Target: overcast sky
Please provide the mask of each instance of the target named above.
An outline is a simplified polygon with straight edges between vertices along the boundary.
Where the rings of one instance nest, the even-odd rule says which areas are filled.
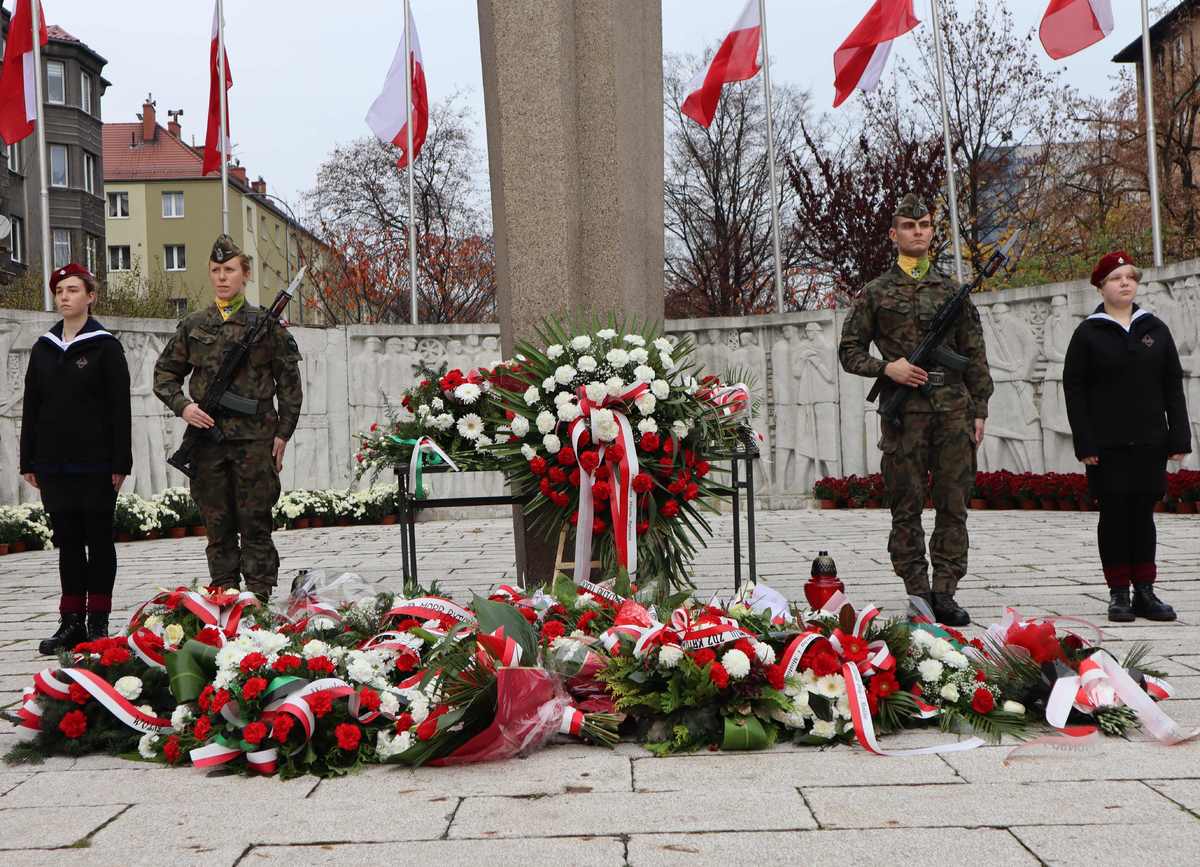
[[[252,176],[263,175],[271,191],[295,202],[299,192],[311,187],[319,163],[334,145],[369,133],[363,118],[380,87],[401,34],[403,3],[396,0],[226,0],[227,41],[234,84],[231,94],[231,125],[236,154]],[[162,123],[168,109],[183,108],[184,137],[203,142],[208,89],[208,44],[213,4],[207,0],[45,0],[48,22],[62,26],[108,60],[103,74],[112,84],[102,102],[106,122],[134,121],[148,92],[153,94]],[[773,78],[811,90],[817,107],[827,111],[832,101],[832,53],[869,6],[869,0],[767,0]],[[423,51],[431,102],[458,90],[466,91],[479,130],[480,152],[484,161],[482,79],[475,0],[414,0],[413,7]],[[664,52],[696,52],[721,36],[735,20],[745,0],[663,0]],[[1083,92],[1106,92],[1116,68],[1110,57],[1141,32],[1137,0],[1115,0],[1116,29],[1111,36],[1065,63],[1067,80]],[[1035,28],[1049,0],[1008,0],[1020,28]],[[899,40],[892,56],[912,56],[912,39]],[[916,12],[923,22],[929,19],[929,0],[917,0]],[[942,0],[968,11],[974,0]],[[1046,67],[1055,64],[1042,54]]]

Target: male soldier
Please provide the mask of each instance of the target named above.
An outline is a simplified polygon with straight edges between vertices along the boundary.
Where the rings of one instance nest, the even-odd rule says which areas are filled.
[[[251,262],[227,235],[220,235],[212,248],[208,275],[215,294],[214,303],[183,318],[156,361],[153,393],[191,426],[204,429],[218,427],[224,438],[219,444],[205,438],[194,452],[195,475],[189,487],[204,519],[208,538],[207,555],[211,582],[214,587],[236,588],[244,576],[246,587],[265,603],[277,581],[279,558],[272,540],[272,508],[280,493],[279,475],[287,442],[296,428],[302,404],[302,382],[298,365],[301,358],[295,339],[279,324],[273,321],[250,351],[234,377],[229,391],[258,403],[256,411],[241,415],[225,409],[214,419],[198,407],[225,354],[266,311],[247,302],[243,293]],[[190,372],[189,399],[183,394],[183,382]]]
[[[888,234],[898,251],[897,264],[866,286],[844,325],[838,358],[846,372],[872,378],[885,375],[900,387],[917,389],[905,403],[902,428],[881,421],[881,466],[893,516],[888,548],[896,574],[902,578],[909,594],[925,597],[940,623],[959,627],[970,623],[969,613],[955,602],[954,593],[967,568],[966,502],[975,478],[975,450],[983,439],[988,400],[992,392],[979,314],[969,299],[944,345],[969,359],[963,372],[935,368],[927,371],[908,362],[907,357],[925,333],[936,311],[956,289],[955,283],[931,267],[928,254],[932,236],[932,221],[928,208],[912,193],[901,199]],[[931,594],[921,515],[930,474],[936,518],[929,548],[933,577]],[[882,361],[868,354],[873,340],[883,357]]]

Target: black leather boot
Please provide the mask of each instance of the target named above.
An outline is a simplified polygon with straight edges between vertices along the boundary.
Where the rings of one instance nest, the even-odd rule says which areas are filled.
[[[85,625],[85,619],[83,613],[62,613],[59,626],[53,635],[39,643],[39,653],[43,655],[56,655],[60,650],[73,648],[77,644],[88,640],[88,635]]]
[[[952,594],[933,592],[932,597],[932,607],[938,623],[949,626],[958,627],[969,625],[971,621],[969,613],[955,602]]]
[[[1108,607],[1108,620],[1114,622],[1131,622],[1135,620],[1135,614],[1130,599],[1130,591],[1128,587],[1122,588],[1110,588],[1110,601]]]
[[[87,641],[93,641],[99,639],[108,637],[109,613],[88,613],[87,618]]]
[[[1154,592],[1152,583],[1134,584],[1132,607],[1133,614],[1144,619],[1155,621],[1174,621],[1177,615],[1173,608],[1158,598]]]

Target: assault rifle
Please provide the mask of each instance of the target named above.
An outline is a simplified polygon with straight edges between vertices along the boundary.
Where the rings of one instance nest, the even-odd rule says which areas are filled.
[[[994,251],[973,282],[961,286],[956,293],[946,300],[936,312],[928,330],[916,347],[907,357],[910,364],[926,369],[934,365],[958,372],[966,369],[970,360],[943,345],[943,341],[955,325],[970,294],[1009,260],[1011,253],[1020,231],[1013,234],[1005,244]],[[903,427],[903,407],[914,389],[894,383],[886,374],[880,374],[867,397],[869,403],[883,394],[877,414],[882,420],[898,428]],[[933,388],[929,382],[916,389],[927,396]]]
[[[306,267],[302,267],[290,284],[279,292],[268,311],[256,317],[239,342],[226,351],[216,375],[210,383],[198,405],[200,409],[214,419],[225,413],[237,415],[252,415],[258,412],[259,400],[244,397],[231,390],[231,384],[253,346],[266,331],[271,321],[278,321],[304,276]],[[180,446],[167,462],[190,479],[195,477],[194,454],[196,446],[204,440],[219,444],[224,438],[216,424],[207,430],[188,425]]]

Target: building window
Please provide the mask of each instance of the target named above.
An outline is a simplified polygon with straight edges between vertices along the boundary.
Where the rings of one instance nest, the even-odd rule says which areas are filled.
[[[97,273],[98,257],[98,240],[95,236],[89,235],[85,235],[85,267],[93,274]]]
[[[165,271],[182,271],[186,270],[185,245],[165,245]]]
[[[162,195],[162,214],[163,218],[180,218],[184,217],[184,192],[164,192]]]
[[[59,268],[64,266],[71,262],[71,239],[69,230],[65,229],[52,229],[52,245],[53,249],[52,256],[54,268]]]
[[[107,194],[108,208],[108,217],[113,218],[129,218],[129,196],[128,192],[111,192]]]
[[[23,263],[25,260],[24,247],[24,225],[22,217],[11,215],[11,257],[14,262],[19,262]]]
[[[47,101],[53,104],[65,104],[65,64],[60,61],[48,61],[46,65],[47,73]]]
[[[86,73],[81,73],[80,81],[81,85],[81,109],[88,114],[92,113],[92,77]]]
[[[6,145],[6,152],[7,162],[9,170],[19,174],[22,170],[22,156],[21,143],[17,142],[10,145]]]
[[[88,193],[96,194],[96,156],[85,152],[83,157],[84,175],[84,188]]]
[[[69,186],[68,156],[67,145],[50,145],[50,186],[63,187]]]
[[[110,272],[119,271],[129,271],[131,268],[131,260],[130,247],[127,245],[115,246],[108,246],[108,269]]]

